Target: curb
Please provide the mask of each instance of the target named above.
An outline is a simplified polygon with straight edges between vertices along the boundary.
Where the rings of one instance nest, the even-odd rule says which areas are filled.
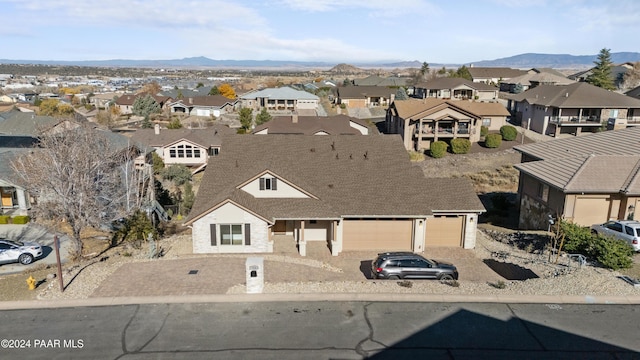
[[[387,294],[308,293],[304,294],[244,294],[222,295],[191,295],[169,296],[131,297],[116,297],[94,298],[87,299],[14,301],[0,302],[0,310],[42,309],[78,307],[92,307],[142,304],[211,303],[247,303],[270,302],[418,302],[441,303],[498,303],[521,304],[584,304],[617,305],[635,305],[640,304],[640,296],[596,296],[586,295],[564,296],[549,296],[545,295],[531,296],[503,295],[481,295],[477,296],[461,295],[411,294]]]

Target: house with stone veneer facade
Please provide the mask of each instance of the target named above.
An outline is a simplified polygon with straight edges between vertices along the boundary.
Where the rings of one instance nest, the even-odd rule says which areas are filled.
[[[588,226],[616,219],[625,219],[640,220],[637,209],[640,204],[640,126],[624,129],[553,140],[545,142],[517,146],[513,148],[522,154],[521,163],[514,166],[520,171],[518,194],[520,213],[518,226],[522,229],[535,229],[548,230],[548,216],[559,217],[583,226]]]
[[[308,242],[325,242],[332,255],[337,255],[343,251],[362,250],[388,251],[397,250],[421,252],[428,246],[452,246],[470,248],[475,246],[477,216],[485,210],[467,179],[426,179],[418,167],[411,165],[399,136],[328,136],[282,135],[258,136],[231,135],[223,137],[224,149],[219,156],[210,158],[192,209],[185,223],[192,231],[194,253],[273,253],[274,246],[296,248],[304,256]]]

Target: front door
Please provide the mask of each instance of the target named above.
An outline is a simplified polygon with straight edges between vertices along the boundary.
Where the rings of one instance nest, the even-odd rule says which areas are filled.
[[[281,235],[286,233],[286,221],[282,220],[277,220],[273,226],[273,233]]]

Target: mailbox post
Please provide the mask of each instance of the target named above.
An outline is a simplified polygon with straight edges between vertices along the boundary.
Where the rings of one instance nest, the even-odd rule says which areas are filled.
[[[248,257],[245,264],[246,266],[246,289],[247,293],[262,293],[264,286],[264,257]]]

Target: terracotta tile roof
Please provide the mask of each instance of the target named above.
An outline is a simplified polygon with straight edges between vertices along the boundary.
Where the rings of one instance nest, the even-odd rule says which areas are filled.
[[[568,85],[541,85],[511,97],[511,99],[520,102],[525,101],[531,104],[553,107],[566,108],[640,108],[640,100],[614,92],[603,89],[584,82],[579,82]]]
[[[370,134],[373,128],[363,120],[343,115],[337,115],[328,117],[310,116],[297,116],[297,122],[293,122],[293,116],[279,116],[275,117],[270,121],[256,127],[253,131],[254,134],[268,128],[268,134],[294,134],[313,135],[319,132],[325,132],[330,135],[361,135],[360,131],[350,126],[350,122],[356,123],[369,129]]]
[[[517,169],[567,193],[614,193],[623,192],[629,195],[640,195],[640,184],[638,173],[640,166],[640,155],[586,155],[567,158],[530,162],[514,165]]]
[[[429,215],[434,210],[465,210],[469,212],[483,212],[484,208],[468,182],[448,179],[426,179],[419,167],[411,164],[399,136],[292,136],[282,135],[260,136],[230,135],[224,137],[224,149],[219,156],[210,158],[193,207],[188,219],[187,225],[225,201],[232,201],[245,207],[271,221],[278,219],[361,217],[415,217]],[[300,199],[272,199],[256,198],[238,189],[239,185],[266,172],[270,172],[311,194],[314,198]]]

